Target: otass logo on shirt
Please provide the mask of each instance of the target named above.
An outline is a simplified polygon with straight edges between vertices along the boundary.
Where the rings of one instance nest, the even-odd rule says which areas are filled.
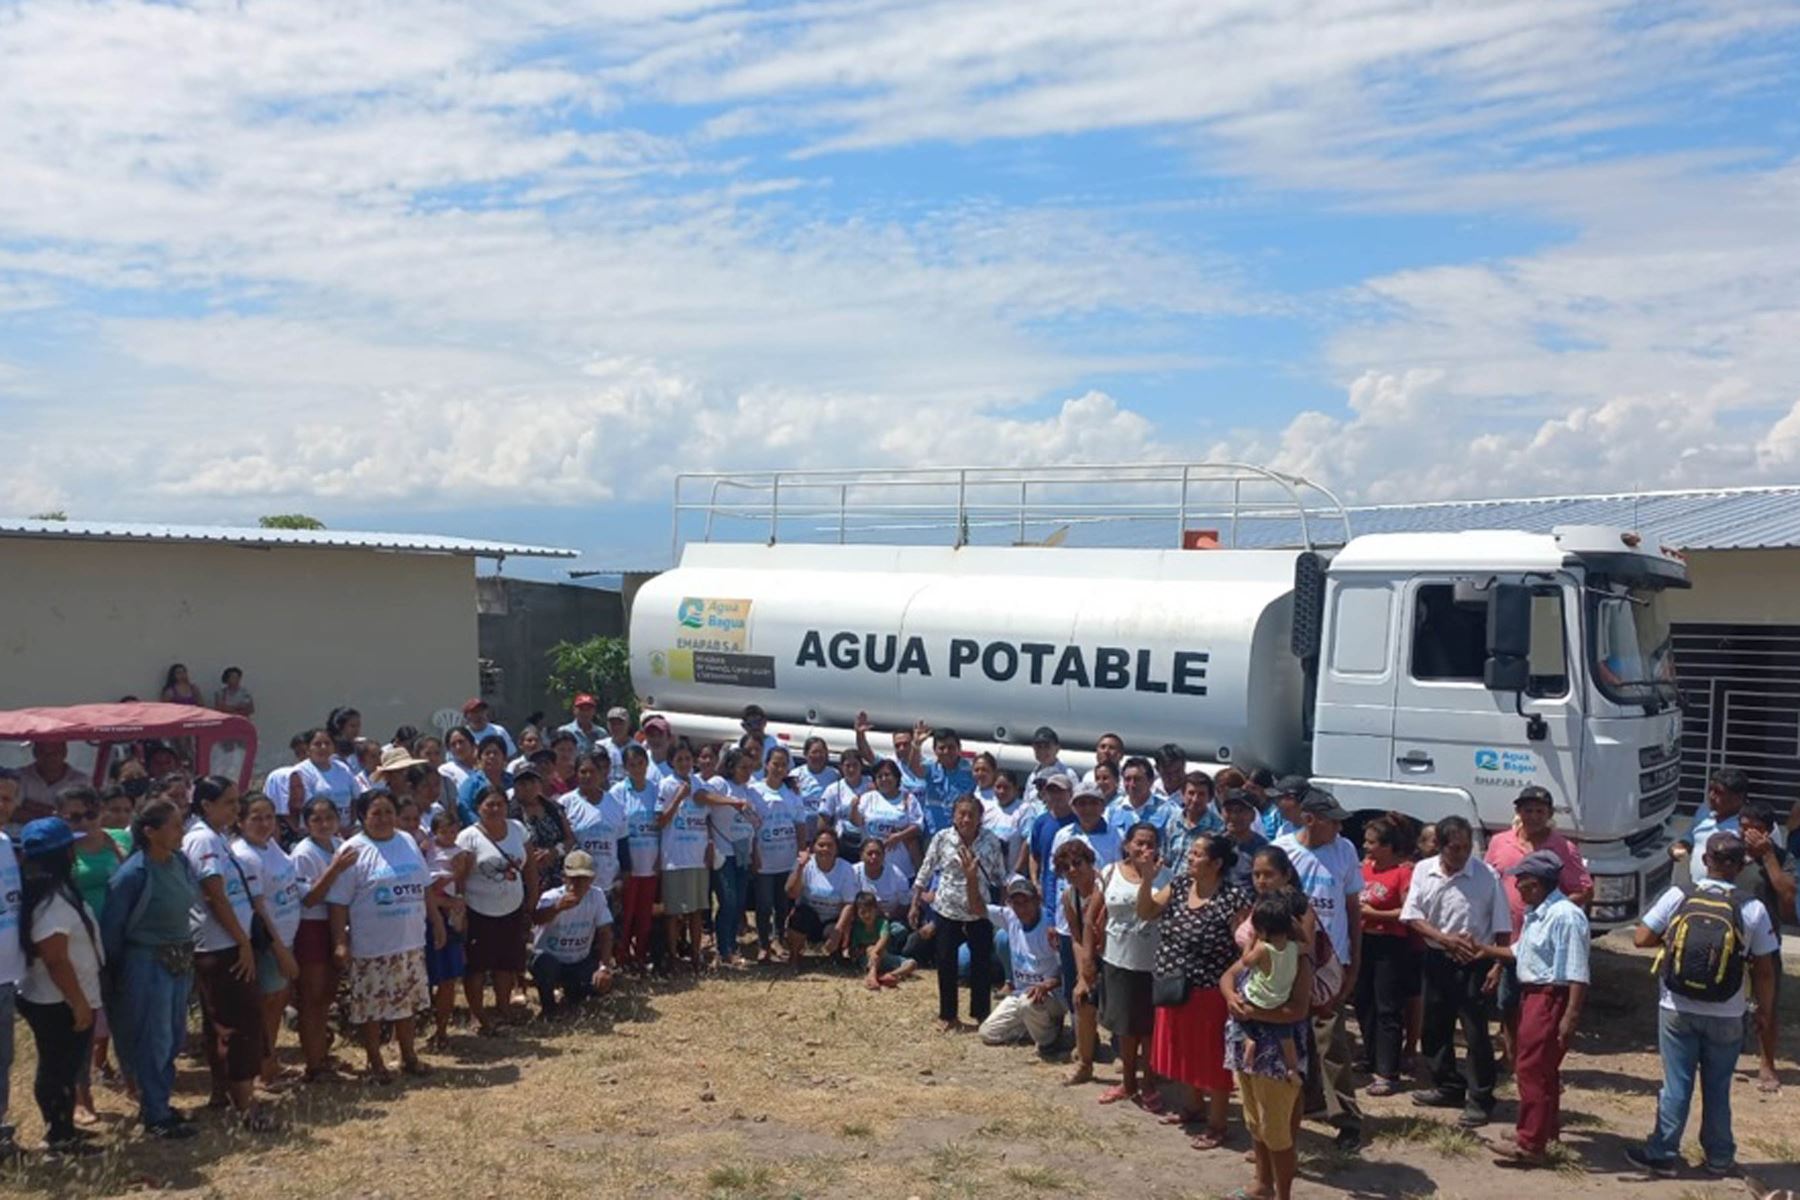
[[[390,906],[407,902],[423,897],[425,890],[424,883],[400,882],[390,885],[382,885],[375,888],[372,894],[373,902],[378,906]]]

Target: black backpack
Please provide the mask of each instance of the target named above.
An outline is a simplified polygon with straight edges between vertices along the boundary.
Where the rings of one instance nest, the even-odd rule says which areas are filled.
[[[1743,989],[1748,954],[1744,933],[1744,905],[1749,898],[1742,890],[1719,891],[1703,889],[1691,883],[1678,884],[1682,898],[1663,935],[1663,945],[1654,965],[1670,995],[1702,1002],[1719,1002],[1733,1000]]]

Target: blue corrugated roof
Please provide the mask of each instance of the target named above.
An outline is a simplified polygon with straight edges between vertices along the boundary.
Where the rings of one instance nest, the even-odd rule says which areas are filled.
[[[430,535],[332,530],[298,530],[249,527],[54,520],[0,517],[0,537],[223,544],[253,547],[288,547],[380,550],[403,553],[443,554],[473,557],[577,557],[577,551],[563,548]]]
[[[1788,548],[1800,546],[1800,484],[1750,488],[1577,495],[1347,507],[1353,534],[1384,532],[1450,532],[1473,529],[1507,529],[1542,533],[1564,525],[1606,525],[1635,530],[1685,550]],[[1239,545],[1293,544],[1296,530],[1271,522],[1247,523],[1239,538]]]

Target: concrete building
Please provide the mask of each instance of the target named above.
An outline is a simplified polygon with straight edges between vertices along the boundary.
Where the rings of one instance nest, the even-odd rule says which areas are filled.
[[[552,726],[569,721],[571,697],[550,689],[550,650],[559,642],[581,642],[596,637],[620,637],[625,634],[624,613],[620,592],[597,586],[549,583],[494,576],[478,579],[479,650],[483,674],[483,693],[497,712],[506,713],[513,729],[533,712],[541,712]]]
[[[183,663],[208,701],[225,667],[240,667],[256,703],[260,772],[288,760],[287,739],[345,703],[361,709],[367,734],[385,739],[402,723],[429,728],[439,710],[453,709],[478,690],[477,559],[575,556],[563,549],[420,535],[3,519],[0,530],[0,708],[158,697],[170,663]]]

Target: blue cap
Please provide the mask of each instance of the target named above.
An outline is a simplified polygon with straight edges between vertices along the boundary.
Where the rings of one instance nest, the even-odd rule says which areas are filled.
[[[24,826],[21,836],[21,851],[28,858],[41,857],[65,850],[72,845],[75,839],[71,827],[61,818],[49,817],[35,820]]]

